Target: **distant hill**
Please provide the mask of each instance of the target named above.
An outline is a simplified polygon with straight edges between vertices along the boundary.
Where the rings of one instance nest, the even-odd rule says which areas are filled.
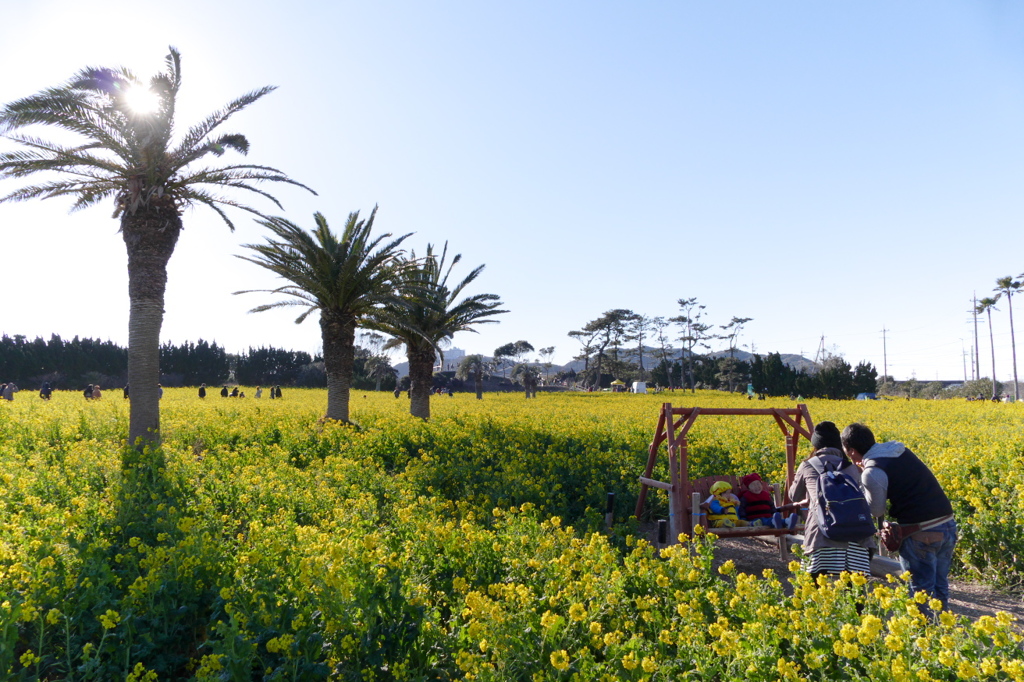
[[[783,363],[790,367],[799,371],[803,370],[809,373],[817,372],[817,365],[811,360],[797,354],[780,354]],[[575,360],[563,366],[553,366],[550,372],[566,371],[570,368],[577,372],[584,370],[585,363],[581,360]],[[654,349],[649,349],[645,352],[644,363],[645,367],[649,369],[657,364],[658,360],[654,357]],[[737,348],[732,354],[736,359],[745,362],[750,362],[752,354]],[[717,351],[709,354],[710,357],[722,357],[730,355],[728,351]],[[673,361],[678,360],[685,354],[681,351],[677,351],[672,357]]]
[[[781,354],[781,358],[784,364],[799,371],[805,371],[813,374],[816,370],[815,362],[797,354]],[[445,349],[444,360],[445,370],[454,370],[466,355],[465,350],[457,348]],[[584,362],[580,360],[575,360],[563,365],[553,364],[550,370],[545,370],[546,373],[553,374],[571,369],[577,372],[584,370]],[[646,349],[644,359],[644,364],[647,370],[657,364],[654,353],[656,349]],[[398,373],[399,379],[408,375],[408,363],[404,361],[393,366]],[[733,353],[734,357],[738,360],[749,362],[752,354],[737,348]],[[729,355],[728,351],[717,351],[709,354],[712,357],[721,357]],[[682,351],[676,351],[672,359],[677,360],[684,355]],[[490,361],[492,357],[484,356],[485,360]]]
[[[458,365],[467,354],[465,350],[453,347],[444,350],[444,366],[443,370],[453,370],[457,369]],[[408,375],[409,371],[408,362],[404,361],[393,365],[399,379]],[[435,358],[436,363],[441,358]],[[490,358],[485,357],[485,359],[490,360]]]

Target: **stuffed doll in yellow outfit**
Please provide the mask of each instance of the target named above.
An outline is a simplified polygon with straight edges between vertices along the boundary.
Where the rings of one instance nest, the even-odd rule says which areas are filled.
[[[707,511],[709,524],[712,528],[735,527],[740,527],[749,525],[747,521],[739,518],[737,512],[740,500],[731,492],[732,488],[731,484],[725,481],[716,481],[710,488],[711,496],[700,506]]]

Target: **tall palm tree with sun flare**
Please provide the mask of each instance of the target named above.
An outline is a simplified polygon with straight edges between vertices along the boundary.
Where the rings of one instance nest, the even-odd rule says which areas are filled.
[[[210,157],[219,157],[229,149],[246,155],[250,145],[243,134],[218,132],[231,116],[275,90],[270,85],[240,96],[192,127],[178,140],[174,135],[175,113],[181,80],[181,54],[171,46],[165,61],[167,70],[152,77],[147,85],[127,69],[85,68],[66,83],[10,103],[0,109],[0,135],[17,144],[16,150],[0,152],[0,180],[42,176],[39,184],[24,186],[0,198],[0,203],[66,196],[73,198],[72,212],[111,198],[127,251],[130,298],[128,376],[131,399],[128,444],[139,450],[159,442],[159,339],[163,316],[168,264],[183,226],[182,213],[185,208],[202,205],[213,209],[233,231],[234,226],[224,207],[233,207],[265,219],[262,212],[219,192],[226,189],[244,190],[264,197],[280,207],[277,199],[257,186],[266,182],[285,183],[312,190],[272,167],[248,164],[210,164]],[[34,126],[56,128],[78,136],[76,142],[46,140],[22,132]]]

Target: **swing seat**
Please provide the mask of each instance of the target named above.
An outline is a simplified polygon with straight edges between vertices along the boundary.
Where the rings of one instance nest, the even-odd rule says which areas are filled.
[[[736,476],[728,475],[713,475],[690,481],[692,503],[691,512],[691,517],[694,521],[694,526],[701,526],[707,533],[722,537],[738,537],[779,536],[795,534],[803,531],[803,525],[799,523],[794,531],[787,528],[779,529],[761,526],[730,527],[712,528],[707,518],[706,512],[699,507],[711,494],[710,489],[715,482],[726,481],[731,485],[734,491],[739,490],[740,484],[739,480]],[[782,491],[780,485],[765,483],[765,487],[771,492],[777,507],[782,507]]]

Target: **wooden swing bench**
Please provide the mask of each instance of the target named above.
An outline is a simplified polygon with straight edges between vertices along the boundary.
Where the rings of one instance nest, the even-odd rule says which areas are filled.
[[[810,439],[814,427],[805,404],[800,404],[793,408],[707,408],[691,407],[673,408],[668,402],[662,406],[644,473],[639,479],[641,486],[635,513],[638,519],[643,512],[648,489],[653,487],[667,491],[669,500],[669,525],[670,544],[677,542],[681,534],[691,534],[697,525],[720,537],[749,537],[774,536],[778,538],[781,553],[785,555],[788,545],[785,537],[801,530],[778,529],[767,527],[708,528],[706,517],[699,506],[710,494],[710,488],[714,482],[721,480],[729,481],[735,491],[739,491],[739,479],[731,475],[717,475],[691,480],[688,474],[688,434],[698,416],[768,416],[774,419],[785,437],[786,447],[786,479],[783,485],[765,483],[775,498],[776,506],[783,510],[794,510],[797,506],[789,501],[788,490],[794,478],[799,437]],[[656,464],[662,442],[667,444],[669,483],[650,479]]]

